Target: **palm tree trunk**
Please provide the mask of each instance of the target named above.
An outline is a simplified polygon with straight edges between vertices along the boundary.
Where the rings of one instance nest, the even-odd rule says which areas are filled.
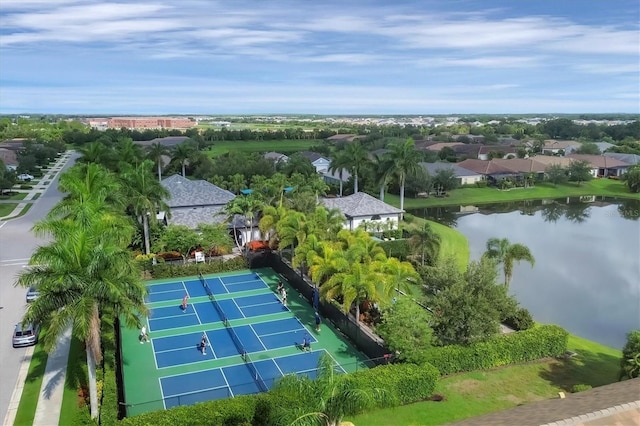
[[[358,175],[359,174],[355,173],[354,180],[354,194],[358,192]]]
[[[400,209],[403,210],[404,210],[404,206],[405,184],[405,179],[403,178],[401,179],[400,192]],[[404,218],[403,217],[403,213],[400,213],[400,219]]]
[[[360,322],[359,318],[360,314],[360,309],[359,304],[356,300],[355,308],[356,306],[356,323],[358,323]]]
[[[185,163],[183,160],[182,165],[182,176],[185,177]]]
[[[96,369],[96,361],[90,344],[86,341],[86,351],[88,372],[90,401],[90,410],[92,419],[96,419],[98,416],[98,403],[97,392]]]
[[[150,248],[149,227],[149,212],[145,212],[147,213],[142,214],[144,240],[145,250],[145,254],[150,254]]]
[[[343,195],[343,172],[344,171],[340,170],[340,173],[339,178],[340,176],[339,189],[340,197],[344,196]]]
[[[384,184],[381,184],[380,189],[379,199],[384,202],[385,191],[385,187]]]
[[[161,164],[162,160],[160,159],[158,159],[157,169],[158,173],[158,177],[160,182],[162,181],[161,168]]]

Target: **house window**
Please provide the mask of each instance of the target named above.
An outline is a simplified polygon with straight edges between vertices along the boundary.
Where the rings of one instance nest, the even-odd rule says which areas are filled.
[[[371,220],[379,220],[381,219],[380,215],[375,215],[371,217]]]

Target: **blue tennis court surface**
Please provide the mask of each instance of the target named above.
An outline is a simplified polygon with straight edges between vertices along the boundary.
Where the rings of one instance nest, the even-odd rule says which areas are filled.
[[[210,345],[204,356],[199,348],[203,332],[198,332],[155,338],[152,341],[157,368],[163,368],[234,356],[238,356],[239,352],[229,331],[225,328],[214,330],[209,330],[205,332]],[[282,348],[299,346],[306,336],[313,344],[317,341],[298,319],[294,317],[248,325],[234,326],[233,331],[247,353],[253,353]]]
[[[276,380],[287,374],[306,375],[315,380],[316,370],[320,356],[327,352],[324,350],[307,352],[255,362],[253,365],[258,374],[256,377],[248,364],[242,364],[173,376],[161,377],[160,382],[166,408],[197,403],[215,399],[222,399],[235,396],[261,392],[258,380],[262,381],[268,389],[272,388]]]
[[[149,294],[147,300],[148,303],[153,303],[174,300],[181,300],[186,294],[193,298],[203,296],[207,296],[204,286],[200,280],[188,280],[176,282],[155,284],[148,286]],[[246,291],[263,289],[268,290],[269,288],[261,278],[255,274],[244,274],[217,278],[205,278],[206,283],[215,295],[221,295]]]
[[[175,306],[152,308],[149,319],[149,331],[156,331],[219,322],[223,320],[211,301],[188,304],[186,312],[181,309],[181,297],[176,302]],[[258,295],[219,300],[218,302],[225,314],[228,320],[233,320],[285,312],[289,312],[288,308],[283,305],[275,294],[270,292]]]

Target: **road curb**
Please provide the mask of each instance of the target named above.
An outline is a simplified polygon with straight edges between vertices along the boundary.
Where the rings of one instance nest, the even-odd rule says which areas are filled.
[[[21,363],[16,385],[12,393],[7,412],[2,426],[13,426],[15,421],[24,386],[33,354],[35,346],[32,346],[27,348]]]

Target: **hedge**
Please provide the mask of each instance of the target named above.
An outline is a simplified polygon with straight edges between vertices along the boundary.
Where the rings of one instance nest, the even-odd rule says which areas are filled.
[[[117,424],[119,404],[118,403],[118,392],[116,374],[116,349],[115,326],[112,315],[103,315],[102,320],[102,333],[101,337],[103,349],[103,355],[102,370],[103,378],[102,397],[100,409],[100,424],[109,426]]]
[[[175,277],[186,276],[194,276],[200,273],[206,274],[227,272],[239,270],[248,269],[249,265],[247,261],[242,255],[228,260],[214,260],[210,262],[198,263],[159,264],[152,266],[150,270],[151,276],[155,279]]]
[[[210,401],[193,405],[176,407],[168,410],[157,411],[123,419],[119,424],[129,426],[151,426],[160,425],[183,426],[199,426],[222,425],[228,426],[239,425],[251,425],[254,415],[259,395],[246,395],[228,399]]]
[[[455,373],[493,368],[510,364],[535,360],[550,357],[557,357],[562,355],[567,351],[568,337],[568,332],[556,325],[542,325],[528,330],[497,336],[484,342],[480,342],[467,346],[452,345],[434,348],[428,351],[425,361],[436,367],[442,375],[446,375]]]
[[[379,242],[380,247],[384,250],[388,257],[395,257],[402,261],[405,261],[410,253],[410,250],[407,239],[400,239],[396,240],[384,241]]]

